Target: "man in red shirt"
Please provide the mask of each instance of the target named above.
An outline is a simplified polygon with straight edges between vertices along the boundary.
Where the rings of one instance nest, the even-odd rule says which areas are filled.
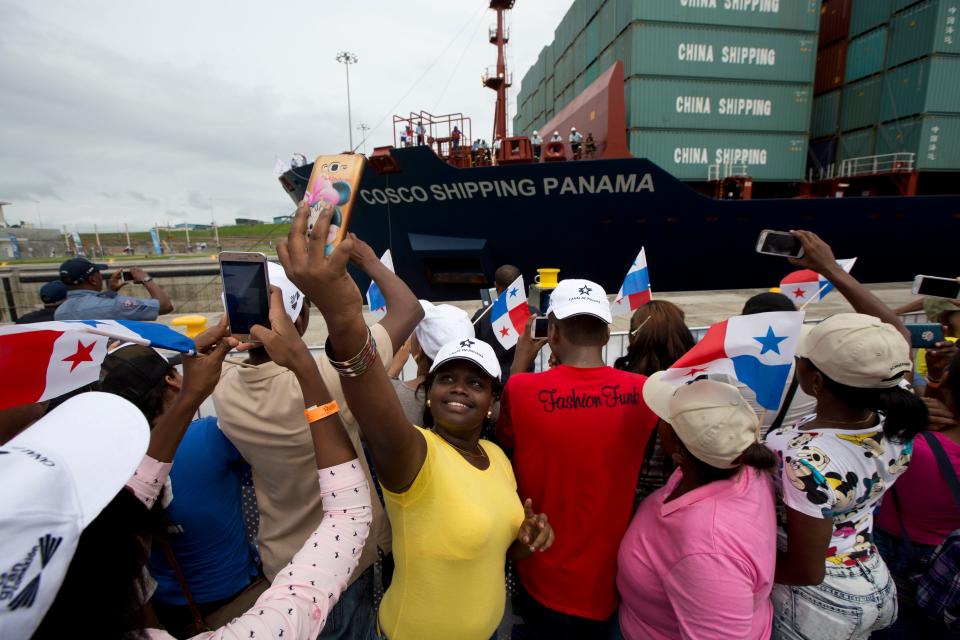
[[[526,593],[521,611],[531,638],[607,638],[607,625],[618,604],[615,583],[618,547],[631,518],[636,484],[647,440],[657,421],[641,395],[645,377],[606,366],[602,351],[609,338],[610,306],[604,289],[591,281],[570,279],[561,281],[550,297],[548,342],[559,365],[541,373],[514,373],[504,390],[497,430],[501,442],[512,450],[520,499],[531,498],[536,511],[548,513],[557,538],[549,552],[534,555],[516,566]],[[542,345],[533,343],[528,331],[518,345],[513,371],[524,371]]]

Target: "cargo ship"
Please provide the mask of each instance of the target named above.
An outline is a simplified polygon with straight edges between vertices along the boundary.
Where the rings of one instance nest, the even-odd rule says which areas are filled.
[[[359,185],[351,227],[379,251],[391,248],[396,270],[421,298],[473,299],[499,264],[514,263],[529,275],[538,267],[560,267],[562,275],[591,278],[614,292],[641,246],[646,247],[653,289],[678,291],[773,286],[790,268],[783,260],[755,254],[755,242],[762,229],[812,228],[830,242],[840,257],[858,256],[857,275],[865,281],[906,281],[919,273],[956,276],[952,240],[960,228],[960,115],[960,89],[944,80],[960,61],[947,31],[959,3],[953,0],[789,0],[576,0],[521,83],[511,135],[507,135],[506,94],[513,81],[503,54],[509,35],[504,19],[515,0],[489,0],[498,18],[488,34],[498,53],[497,65],[482,75],[483,85],[497,93],[492,149],[472,148],[471,119],[459,113],[436,117],[424,111],[394,116],[394,145],[376,148]],[[279,179],[295,202],[302,198],[312,166],[294,167]],[[422,145],[399,134],[417,123],[427,130]],[[570,143],[571,127],[585,138],[577,146]],[[884,41],[882,54],[867,44]],[[544,140],[535,150],[534,131]]]

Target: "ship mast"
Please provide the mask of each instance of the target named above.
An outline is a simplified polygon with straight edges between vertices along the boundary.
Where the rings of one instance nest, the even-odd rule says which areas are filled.
[[[505,47],[509,39],[509,34],[504,25],[504,13],[513,8],[515,0],[490,0],[490,9],[495,10],[497,15],[497,25],[489,29],[489,38],[491,43],[497,46],[497,63],[495,69],[488,69],[482,78],[484,86],[497,92],[493,131],[493,141],[506,138],[507,106],[507,89],[512,85],[511,76],[507,73],[505,58]]]

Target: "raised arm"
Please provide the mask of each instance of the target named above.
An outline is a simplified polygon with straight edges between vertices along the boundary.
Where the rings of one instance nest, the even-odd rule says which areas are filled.
[[[288,276],[318,308],[326,321],[329,335],[327,356],[336,361],[348,362],[362,356],[356,363],[356,375],[340,377],[343,392],[369,446],[379,478],[388,491],[402,491],[412,483],[421,468],[426,456],[426,443],[419,431],[406,419],[402,407],[376,351],[369,342],[372,338],[362,316],[362,297],[355,283],[345,269],[352,252],[354,240],[348,236],[329,256],[324,256],[322,239],[326,237],[333,209],[325,206],[314,226],[310,243],[306,237],[309,207],[302,202],[294,218],[288,239],[278,244],[278,256]],[[414,323],[423,317],[418,303]]]
[[[129,270],[135,282],[144,286],[151,298],[159,301],[159,315],[170,314],[174,309],[173,305],[169,296],[162,287],[160,287],[142,268],[134,267]]]
[[[352,242],[350,261],[365,273],[379,286],[386,303],[386,314],[380,323],[389,335],[395,352],[399,351],[423,316],[422,308],[416,297],[404,282],[381,262],[368,244],[352,233],[347,236]]]
[[[829,245],[813,232],[807,231],[792,231],[791,233],[799,239],[804,249],[804,257],[797,259],[790,258],[790,262],[796,266],[811,269],[827,278],[848,301],[857,313],[873,316],[895,327],[909,343],[911,339],[908,332],[894,310],[892,310],[852,276],[839,266]]]

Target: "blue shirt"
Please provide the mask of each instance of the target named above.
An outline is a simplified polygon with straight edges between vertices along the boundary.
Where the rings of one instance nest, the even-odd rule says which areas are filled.
[[[233,595],[245,588],[258,573],[253,551],[247,541],[242,511],[241,478],[248,467],[237,450],[220,430],[215,416],[192,421],[176,453],[170,475],[173,491],[173,499],[165,510],[168,526],[168,539],[195,601],[200,603],[217,601]],[[186,605],[186,599],[171,567],[167,562],[161,545],[155,541],[151,555],[151,572],[158,584],[154,597],[159,603],[167,605]]]
[[[125,320],[152,321],[158,319],[160,302],[154,299],[142,299],[119,295],[113,291],[98,292],[90,290],[81,289],[68,291],[66,300],[57,308],[54,316],[56,320]]]

